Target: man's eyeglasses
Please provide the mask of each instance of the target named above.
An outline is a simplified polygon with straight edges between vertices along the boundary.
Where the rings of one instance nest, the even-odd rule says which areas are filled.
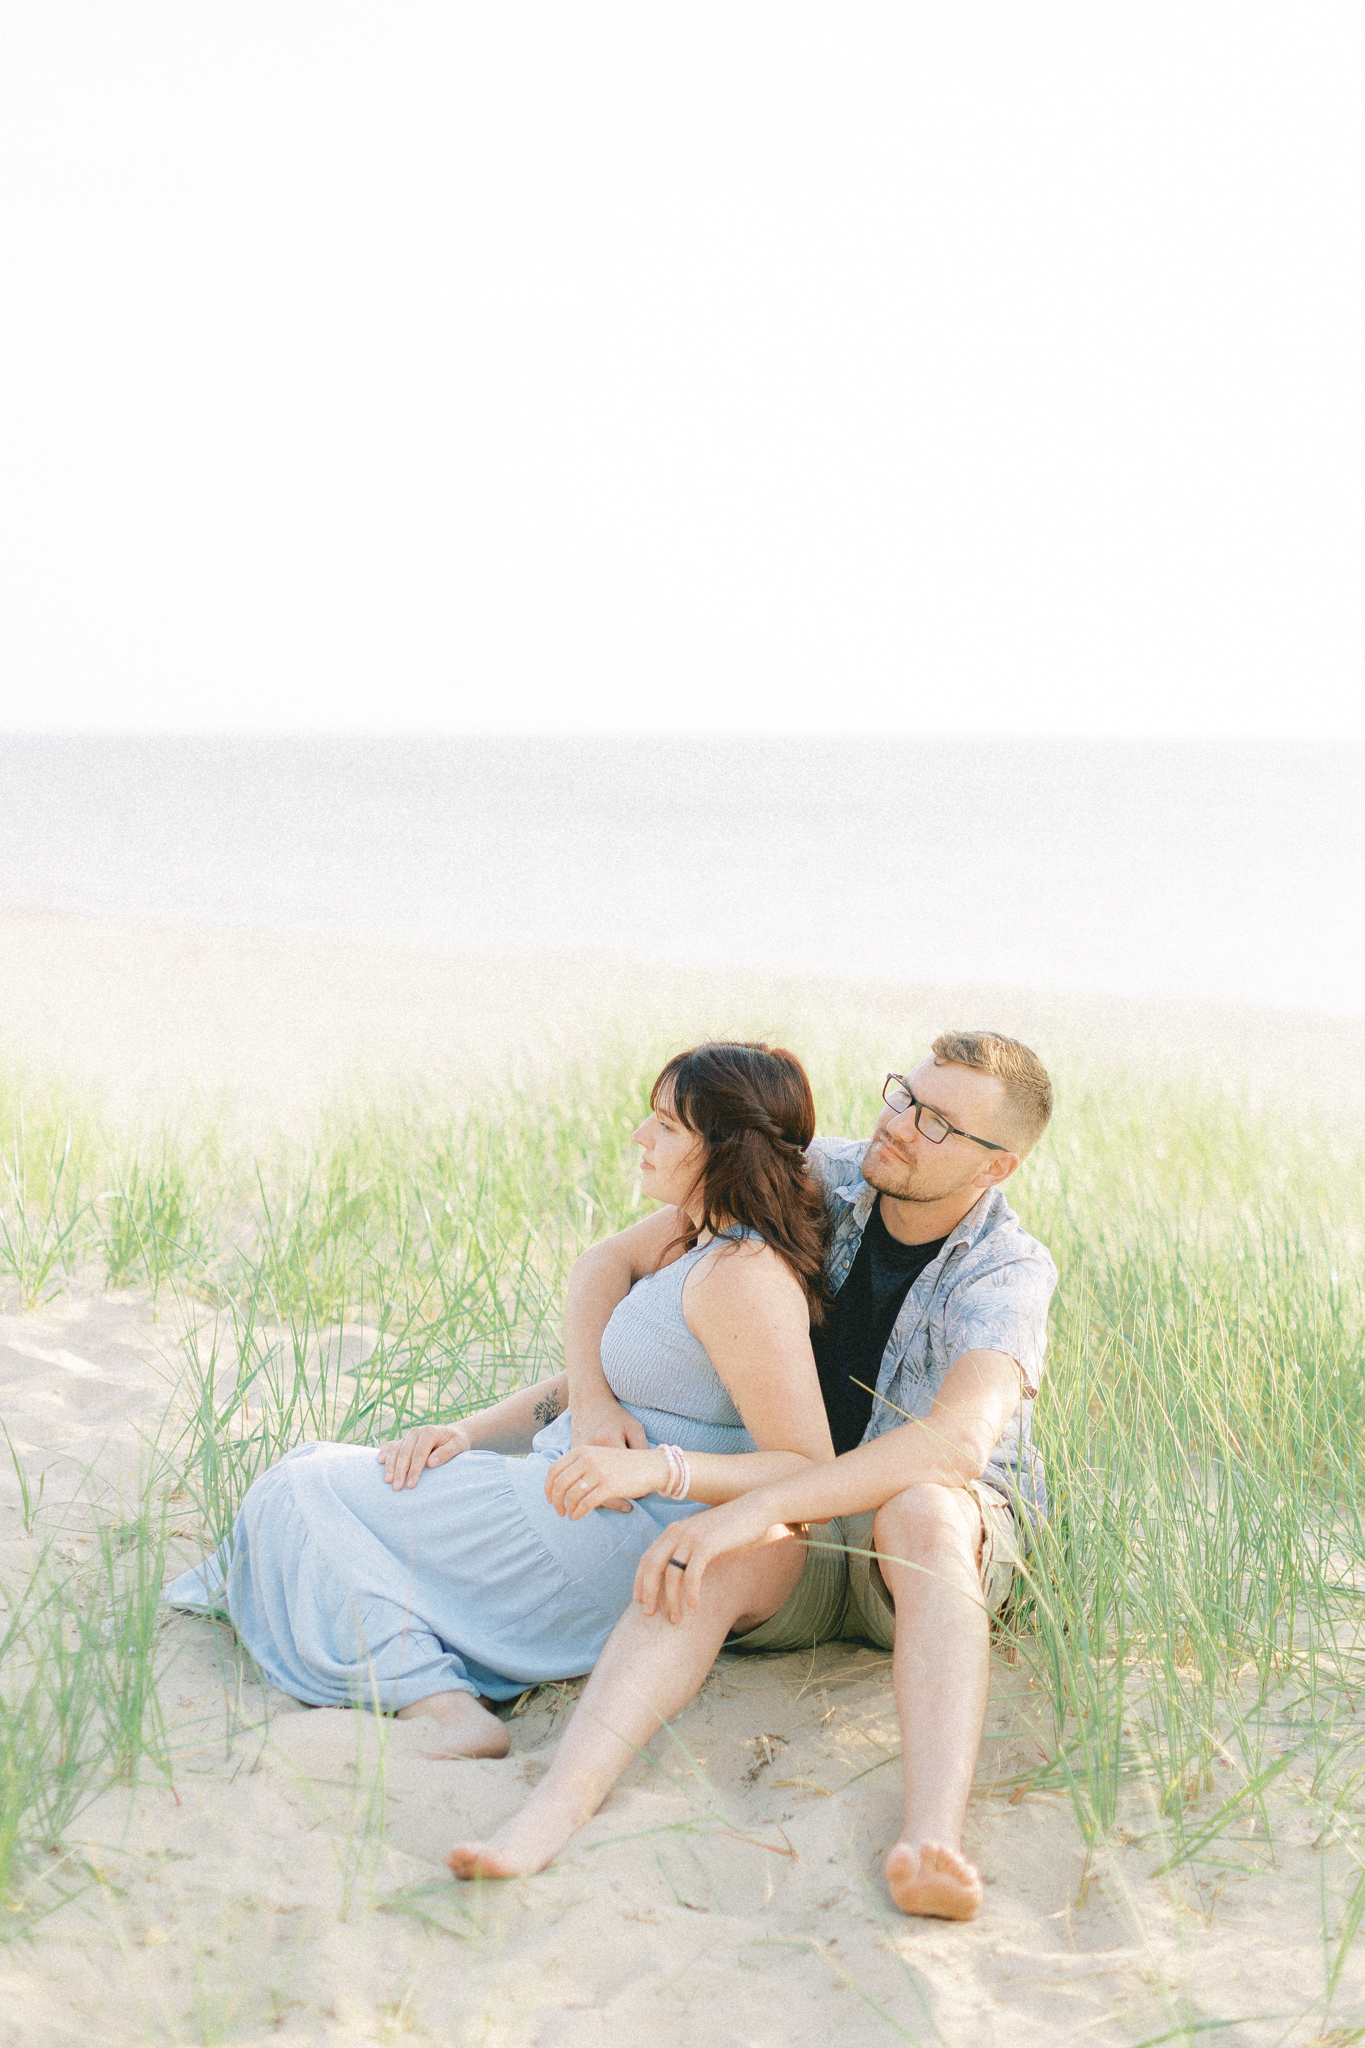
[[[942,1144],[950,1134],[960,1136],[987,1149],[1003,1151],[1010,1149],[993,1142],[981,1139],[953,1125],[937,1111],[919,1101],[911,1090],[903,1076],[893,1073],[887,1075],[882,1098],[895,1115],[914,1109],[916,1127],[920,1134],[932,1144]]]

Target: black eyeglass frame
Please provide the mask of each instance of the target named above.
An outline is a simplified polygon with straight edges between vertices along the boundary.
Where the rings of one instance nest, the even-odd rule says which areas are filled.
[[[913,1108],[916,1128],[930,1144],[945,1143],[947,1135],[959,1135],[991,1151],[1008,1151],[1010,1148],[982,1139],[952,1124],[940,1111],[916,1098],[903,1075],[888,1072],[882,1092],[883,1102],[897,1114],[905,1114],[905,1108],[899,1109],[889,1101],[887,1091],[894,1082],[909,1098],[908,1108]],[[921,1114],[925,1109],[947,1127],[943,1137],[936,1138],[922,1127]]]

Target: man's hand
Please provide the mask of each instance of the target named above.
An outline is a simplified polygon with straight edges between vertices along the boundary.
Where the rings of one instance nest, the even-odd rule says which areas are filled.
[[[649,1616],[660,1610],[674,1626],[683,1620],[685,1611],[697,1612],[702,1582],[708,1565],[723,1555],[762,1543],[792,1539],[794,1532],[786,1523],[771,1523],[769,1512],[755,1503],[758,1495],[749,1495],[671,1525],[642,1556],[636,1574],[634,1598]]]
[[[384,1466],[386,1481],[397,1490],[415,1487],[424,1469],[441,1465],[472,1448],[465,1424],[459,1423],[451,1425],[423,1425],[409,1430],[402,1438],[379,1447],[377,1454]]]
[[[560,1515],[577,1521],[599,1507],[629,1513],[633,1500],[660,1491],[669,1481],[669,1464],[662,1451],[583,1446],[566,1453],[551,1465],[544,1484],[547,1499]]]
[[[648,1439],[643,1426],[608,1393],[603,1392],[582,1404],[573,1401],[571,1407],[571,1442],[575,1449],[585,1446],[639,1450],[648,1449]]]

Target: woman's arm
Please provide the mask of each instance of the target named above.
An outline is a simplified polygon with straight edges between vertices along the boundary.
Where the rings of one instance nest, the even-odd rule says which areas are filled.
[[[693,1475],[691,1497],[717,1503],[733,1499],[759,1485],[777,1482],[758,1478],[760,1466],[780,1459],[783,1476],[834,1460],[834,1451],[810,1341],[809,1304],[801,1285],[774,1250],[749,1242],[721,1250],[714,1259],[701,1262],[684,1284],[682,1307],[688,1326],[702,1342],[757,1448],[750,1455],[689,1457]],[[735,1473],[736,1464],[748,1467],[745,1475]]]
[[[561,1413],[567,1401],[567,1378],[564,1374],[522,1387],[500,1401],[448,1425],[422,1425],[409,1430],[402,1438],[379,1447],[377,1455],[385,1467],[385,1478],[396,1488],[415,1486],[423,1470],[443,1464],[467,1450],[478,1449],[514,1454],[527,1452],[536,1433]]]
[[[414,1487],[423,1470],[439,1466],[471,1448],[516,1455],[529,1451],[533,1436],[568,1406],[572,1409],[574,1441],[600,1445],[645,1448],[645,1432],[611,1394],[601,1367],[601,1341],[612,1312],[637,1280],[653,1270],[678,1233],[676,1209],[664,1209],[589,1249],[574,1262],[570,1275],[562,1324],[566,1370],[552,1380],[535,1383],[449,1425],[420,1425],[377,1451],[390,1485]]]
[[[684,1313],[690,1328],[704,1345],[757,1447],[751,1454],[687,1454],[692,1476],[689,1498],[713,1505],[729,1502],[757,1487],[774,1485],[810,1467],[833,1460],[834,1453],[809,1340],[808,1310],[804,1293],[790,1271],[769,1248],[744,1245],[700,1263],[684,1284]],[[668,1482],[668,1465],[661,1450],[626,1450],[582,1445],[554,1463],[547,1478],[546,1494],[558,1511],[576,1519],[611,1501],[662,1491]]]
[[[617,1402],[608,1385],[601,1364],[601,1343],[609,1318],[637,1280],[656,1270],[661,1255],[678,1235],[678,1211],[665,1208],[590,1248],[575,1261],[570,1273],[563,1316],[563,1346],[575,1445],[645,1448],[645,1434],[639,1423]]]

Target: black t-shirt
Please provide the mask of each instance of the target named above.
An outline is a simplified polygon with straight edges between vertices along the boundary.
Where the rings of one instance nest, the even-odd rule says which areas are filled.
[[[871,1210],[854,1262],[822,1325],[810,1334],[835,1450],[839,1455],[860,1443],[869,1422],[883,1353],[908,1290],[946,1243],[946,1237],[926,1244],[904,1245],[887,1231],[878,1199]]]

